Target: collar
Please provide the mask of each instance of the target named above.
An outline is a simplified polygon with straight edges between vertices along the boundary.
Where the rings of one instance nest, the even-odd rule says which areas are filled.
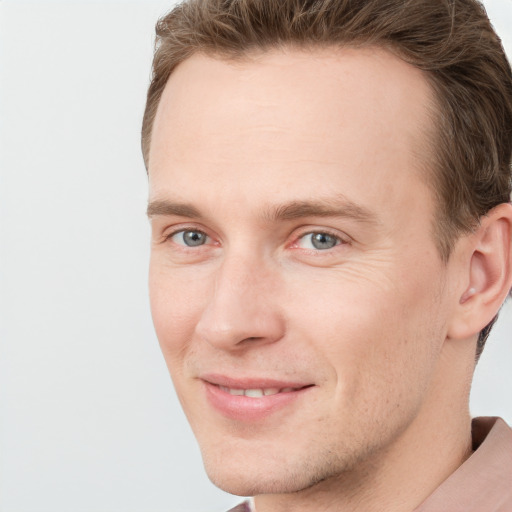
[[[444,510],[455,512],[510,512],[512,508],[512,430],[501,418],[491,417],[473,418],[472,425],[473,447],[474,453],[423,502],[414,512],[437,512]]]

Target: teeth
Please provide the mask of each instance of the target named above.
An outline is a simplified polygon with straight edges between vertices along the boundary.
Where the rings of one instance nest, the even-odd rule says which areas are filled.
[[[223,391],[232,395],[240,396],[244,395],[244,390],[242,389],[232,389],[227,387],[221,386],[218,387]]]
[[[261,389],[246,389],[244,394],[246,395],[244,396],[258,398],[264,396],[264,391]]]
[[[281,392],[289,392],[294,391],[294,388],[276,388],[254,389],[234,389],[222,386],[219,386],[220,389],[225,392],[235,396],[245,396],[253,398],[259,398],[265,396],[269,396],[277,394]]]

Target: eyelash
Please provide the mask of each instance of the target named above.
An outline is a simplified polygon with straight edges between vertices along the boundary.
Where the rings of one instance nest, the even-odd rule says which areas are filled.
[[[324,229],[313,230],[309,230],[300,234],[296,236],[294,241],[288,246],[291,248],[295,248],[303,250],[316,255],[330,252],[336,249],[336,247],[345,245],[349,244],[349,240],[345,237],[340,236],[340,234],[336,233],[324,228]],[[326,235],[335,239],[336,243],[333,247],[324,249],[311,249],[303,248],[299,247],[300,241],[311,235]]]
[[[311,254],[318,255],[324,253],[328,253],[335,249],[336,247],[351,244],[347,237],[343,237],[336,233],[324,228],[325,229],[311,230],[301,233],[295,237],[293,242],[287,245],[288,248],[296,249],[305,251]],[[310,235],[318,235],[316,234],[326,235],[335,239],[336,239],[336,243],[333,247],[324,249],[316,249],[302,248],[298,246],[301,240]],[[202,235],[210,240],[213,238],[204,231],[193,227],[181,227],[164,236],[162,243],[169,242],[175,236],[180,233],[192,232]],[[185,250],[193,249],[197,250],[206,244],[201,244],[197,246],[188,246],[185,244],[176,244]]]
[[[196,228],[190,227],[185,227],[183,228],[177,229],[168,234],[164,236],[163,243],[170,241],[174,236],[180,233],[185,233],[190,232],[197,233],[211,239],[211,238],[207,233],[202,230]]]

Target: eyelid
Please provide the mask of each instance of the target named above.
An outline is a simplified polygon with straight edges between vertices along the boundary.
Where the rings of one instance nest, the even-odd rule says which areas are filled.
[[[302,229],[299,233],[294,236],[293,241],[287,247],[317,254],[324,253],[326,254],[336,250],[339,246],[351,245],[352,240],[349,236],[336,230],[323,227],[308,227]],[[309,249],[303,248],[298,245],[300,240],[309,235],[313,235],[314,234],[325,234],[337,239],[340,242],[331,248],[327,249]]]
[[[179,233],[188,231],[192,232],[196,232],[206,236],[209,241],[214,239],[206,230],[189,224],[182,224],[180,225],[176,225],[169,228],[170,231],[164,230],[161,237],[161,243],[165,243],[170,241],[173,237]],[[200,245],[196,247],[201,247]],[[182,244],[176,244],[181,245]]]
[[[328,253],[340,246],[348,245],[352,243],[352,238],[345,233],[331,228],[316,226],[305,226],[297,229],[293,236],[292,241],[286,245],[288,248],[299,249],[313,253]],[[207,242],[200,246],[189,248],[196,249],[211,244],[212,240],[216,246],[220,244],[213,235],[208,232],[208,230],[193,224],[182,224],[171,226],[163,230],[161,237],[161,243],[169,242],[173,236],[179,233],[189,231],[200,233],[207,237]],[[331,248],[322,250],[316,249],[305,249],[298,246],[298,241],[307,236],[320,233],[325,234],[335,238],[340,242]]]
[[[188,249],[197,249],[206,245],[212,240],[207,234],[197,230],[180,230],[171,235],[171,239],[175,244]],[[186,235],[191,234],[199,237],[200,241],[197,245],[193,244],[191,245],[186,242]]]
[[[313,234],[325,234],[333,237],[338,239],[344,243],[349,243],[351,239],[347,234],[331,228],[316,226],[311,227],[307,226],[309,227],[300,228],[298,233],[294,236],[294,239],[297,240],[305,236]]]
[[[171,231],[167,234],[163,235],[165,239],[169,239],[176,235],[177,234],[183,232],[196,232],[204,235],[208,237],[209,238],[211,238],[206,232],[200,229],[194,228],[185,227],[185,228],[176,229]]]

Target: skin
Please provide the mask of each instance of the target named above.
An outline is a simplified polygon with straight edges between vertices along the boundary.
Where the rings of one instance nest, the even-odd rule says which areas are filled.
[[[430,149],[422,144],[432,128],[428,112],[433,96],[422,73],[382,49],[325,49],[307,53],[290,49],[270,52],[233,63],[197,54],[179,65],[167,84],[156,116],[149,158],[149,210],[152,227],[150,294],[154,324],[174,385],[200,446],[208,475],[217,486],[237,495],[254,495],[258,512],[288,510],[407,511],[419,505],[470,453],[470,418],[467,406],[478,327],[460,321],[460,308],[469,298],[475,237],[462,237],[447,264],[441,260],[431,233],[436,206],[423,174],[421,159]],[[244,376],[305,382],[313,386],[289,405],[253,422],[223,417],[207,400],[202,376],[212,372],[239,378]],[[316,249],[310,233],[328,233],[337,244],[330,248]],[[183,241],[183,230],[205,237],[201,245],[190,247]],[[303,202],[321,203],[332,212],[305,209]]]

